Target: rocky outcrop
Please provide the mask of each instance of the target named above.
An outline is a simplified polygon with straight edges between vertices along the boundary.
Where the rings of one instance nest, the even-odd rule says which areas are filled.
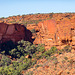
[[[56,29],[56,25],[55,20],[47,20],[43,22],[40,22],[38,25],[38,26],[40,30],[39,31],[37,34],[37,36],[35,40],[34,39],[34,44],[41,44],[39,43],[45,44],[46,47],[48,47],[54,44],[55,39],[54,35],[55,36]]]
[[[67,45],[71,45],[74,49],[75,47],[75,13],[58,13],[52,14],[54,13],[50,13],[48,14],[33,14],[25,15],[19,16],[21,15],[15,16],[14,16],[6,18],[0,18],[0,22],[3,22],[9,24],[15,23],[15,22],[20,24],[23,25],[21,24],[25,25],[28,30],[31,30],[27,32],[25,31],[26,32],[25,35],[26,33],[25,37],[27,38],[24,39],[31,39],[31,35],[30,31],[32,31],[32,30],[36,32],[31,34],[34,36],[32,36],[33,42],[33,43],[37,45],[43,43],[41,44],[45,44],[45,48],[49,49],[49,48],[53,46],[58,46],[56,47],[60,49]],[[10,29],[13,30],[9,32],[11,32],[14,30]],[[17,40],[19,38],[18,36]],[[2,38],[1,36],[0,39]],[[1,33],[0,35],[2,35]],[[19,33],[18,35],[20,35]],[[26,34],[27,33],[29,34]]]
[[[31,40],[32,35],[30,31],[28,30],[23,26],[19,24],[10,24],[0,23],[0,43],[3,43],[7,41],[11,41],[10,40],[14,42],[15,43],[16,43],[21,40],[23,39],[24,40],[32,42],[32,38]]]
[[[19,16],[21,15],[16,16],[12,16],[5,18],[0,18],[0,22],[8,23],[9,24],[13,23],[26,24],[30,24],[34,23],[35,20],[35,24],[36,23],[41,20],[44,20],[50,18],[50,15],[53,13],[50,14],[33,14],[25,15]]]
[[[70,45],[74,47],[75,47],[75,25],[70,22],[70,20],[63,20],[58,23],[57,22],[57,21],[53,19],[51,20],[47,20],[39,23],[38,26],[40,30],[39,29],[39,34],[38,32],[35,41],[34,39],[34,44],[36,44],[36,45],[41,43],[44,44],[45,44],[45,48],[48,49],[53,46],[57,46],[60,50],[63,44],[63,46],[66,45]]]

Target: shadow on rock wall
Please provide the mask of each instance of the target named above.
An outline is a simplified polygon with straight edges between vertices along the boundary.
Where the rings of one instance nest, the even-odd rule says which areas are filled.
[[[27,28],[22,25],[18,24],[12,24],[8,25],[10,24],[0,23],[0,45],[1,51],[0,52],[5,50],[5,54],[8,54],[11,49],[16,48],[17,44],[17,42],[21,40],[28,41],[32,43],[33,43],[33,41],[31,37],[32,37],[32,34],[30,30],[26,29]]]

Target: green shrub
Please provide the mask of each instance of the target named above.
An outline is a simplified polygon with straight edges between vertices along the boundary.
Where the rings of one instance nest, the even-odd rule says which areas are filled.
[[[15,48],[9,51],[9,53],[12,57],[19,58],[22,56],[30,55],[31,56],[35,53],[37,49],[35,45],[34,45],[28,41],[26,41],[22,40],[18,42],[17,48]]]
[[[10,65],[11,63],[11,62],[10,58],[9,58],[4,55],[2,55],[2,58],[0,62],[0,66]]]
[[[68,58],[66,57],[63,58],[66,60],[68,60]]]
[[[15,57],[20,57],[20,52],[15,48],[10,51],[9,52],[11,56],[17,58]]]
[[[4,19],[6,17],[1,17],[1,19]]]
[[[5,54],[5,51],[2,51],[1,54]]]
[[[29,71],[29,72],[24,75],[33,75],[33,71]]]
[[[39,44],[37,47],[37,51],[40,52],[44,52],[45,50],[44,44]]]
[[[62,52],[64,51],[60,50],[56,53],[61,54],[62,54]]]
[[[43,65],[36,65],[35,68],[41,67]]]
[[[11,65],[3,67],[0,67],[0,75],[22,75],[21,72],[22,70],[26,70],[31,67],[36,63],[36,60],[33,61],[30,59],[25,58],[25,59],[22,57],[21,58],[23,61],[21,62],[17,61],[13,61]],[[25,61],[25,62],[24,64],[24,59]]]
[[[33,61],[31,66],[33,67],[33,65],[35,65],[37,61],[38,60],[35,60]]]
[[[31,33],[36,33],[35,29],[33,29],[29,31],[33,32]]]
[[[43,56],[46,57],[50,56],[57,52],[57,48],[55,47],[51,47],[51,49],[43,53]]]
[[[13,21],[9,21],[9,23],[16,23],[16,21],[14,19]]]
[[[64,51],[69,52],[71,51],[72,47],[68,45],[64,47]]]

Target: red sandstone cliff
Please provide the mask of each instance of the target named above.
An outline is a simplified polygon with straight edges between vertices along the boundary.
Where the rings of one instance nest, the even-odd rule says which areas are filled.
[[[19,41],[23,39],[24,40],[33,42],[32,41],[31,36],[32,36],[31,32],[28,30],[23,26],[19,24],[10,24],[0,23],[0,43],[6,42],[7,41],[12,40],[14,43]],[[29,35],[28,36],[28,34],[29,34]]]
[[[52,46],[58,46],[56,47],[61,48],[66,45],[72,45],[70,46],[75,47],[75,13],[62,13],[64,14],[60,13],[56,13],[56,14],[51,13],[49,14],[39,14],[31,15],[31,14],[29,15],[15,16],[10,17],[2,19],[0,19],[1,23],[3,21],[6,23],[12,23],[16,22],[17,23],[21,23],[27,25],[27,26],[26,28],[30,30],[35,29],[36,33],[32,33],[33,36],[32,37],[33,41],[34,39],[33,43],[37,45],[37,44],[41,44],[41,43],[45,44],[45,48],[49,48],[48,49]],[[28,36],[28,38],[29,38],[31,34],[29,36],[29,32],[26,36]],[[12,29],[11,32],[13,31]],[[39,22],[40,21],[42,22]],[[13,29],[13,26],[12,27]]]
[[[35,38],[34,44],[41,44],[39,43],[45,44],[46,48],[50,48],[52,46],[58,46],[59,48],[63,45],[70,45],[75,47],[75,25],[70,22],[70,20],[66,21],[68,20],[63,20],[61,21],[57,24],[55,20],[45,20],[47,21],[40,22],[38,25],[39,29],[40,29],[38,34],[37,35],[36,40]]]

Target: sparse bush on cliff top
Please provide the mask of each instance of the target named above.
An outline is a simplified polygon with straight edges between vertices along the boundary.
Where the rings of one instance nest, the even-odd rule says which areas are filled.
[[[1,19],[4,19],[6,17],[1,17]]]

